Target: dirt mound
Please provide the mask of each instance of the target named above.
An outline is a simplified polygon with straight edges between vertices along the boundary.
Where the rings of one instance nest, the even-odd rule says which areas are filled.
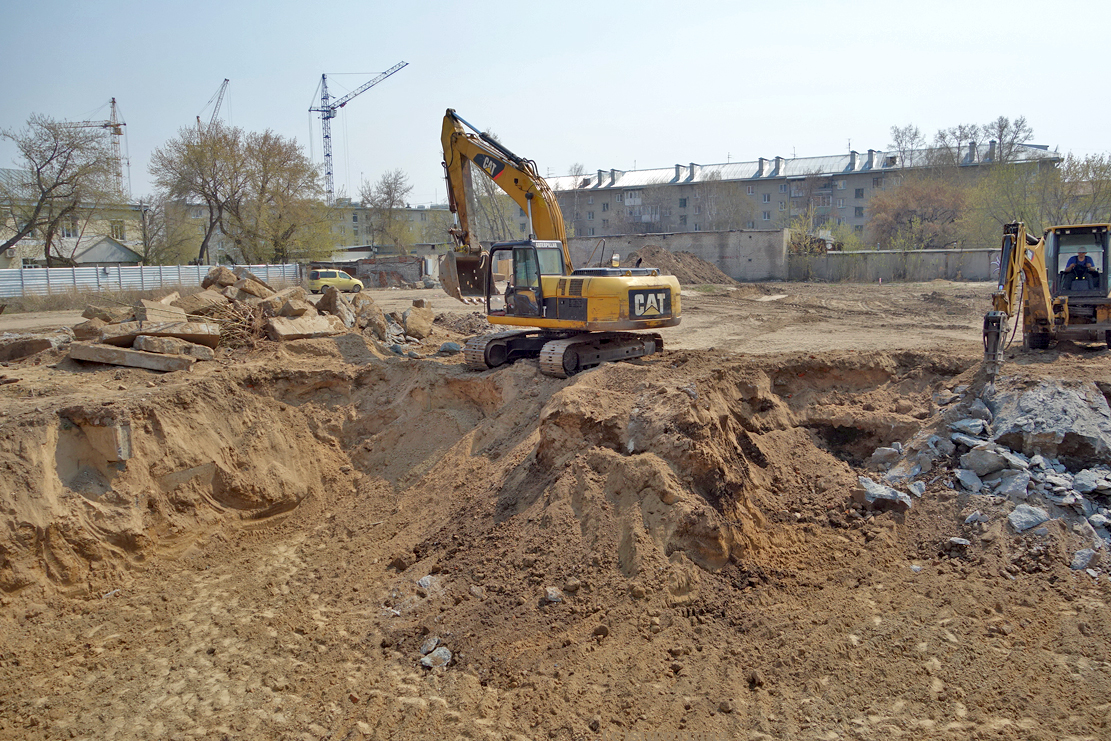
[[[498,330],[486,320],[485,315],[480,312],[473,312],[465,314],[454,312],[437,313],[434,319],[434,324],[456,333],[469,336],[484,334]]]
[[[642,260],[642,267],[652,267],[659,268],[663,274],[675,275],[682,286],[708,284],[733,285],[737,283],[714,265],[688,252],[682,251],[672,252],[656,245],[648,245],[626,256],[622,262],[622,266],[634,266],[638,260]]]

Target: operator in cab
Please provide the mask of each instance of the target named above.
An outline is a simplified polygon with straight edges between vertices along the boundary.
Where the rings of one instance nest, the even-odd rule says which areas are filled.
[[[1095,267],[1094,263],[1087,253],[1085,248],[1081,247],[1075,255],[1069,258],[1063,271],[1069,279],[1069,287],[1072,288],[1076,282],[1082,280],[1090,284],[1088,278],[1090,274],[1094,273]]]

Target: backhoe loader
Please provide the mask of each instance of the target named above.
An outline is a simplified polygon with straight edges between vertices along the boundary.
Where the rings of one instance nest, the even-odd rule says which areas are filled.
[[[657,268],[605,266],[573,268],[563,220],[556,198],[532,161],[522,158],[448,109],[443,121],[442,141],[449,207],[456,216],[456,224],[450,231],[455,248],[440,261],[440,278],[446,292],[460,300],[476,296],[484,302],[487,320],[492,324],[524,328],[473,337],[465,344],[465,363],[474,370],[486,370],[523,358],[539,358],[542,373],[564,378],[604,362],[647,356],[663,350],[661,335],[635,332],[680,324],[680,287],[676,277],[661,275]],[[475,236],[468,201],[472,165],[478,168],[517,203],[528,218],[528,239],[490,244],[485,250]]]
[[[1007,322],[1018,313],[1021,300],[1024,347],[1042,350],[1061,339],[1111,343],[1111,288],[1108,283],[1110,223],[1050,226],[1040,239],[1028,234],[1022,221],[1005,224],[1001,250],[999,283],[992,297],[993,309],[985,315],[983,327],[984,360],[988,378],[993,380],[1002,366]],[[1082,267],[1086,261],[1073,259],[1083,251],[1091,258],[1092,267]]]

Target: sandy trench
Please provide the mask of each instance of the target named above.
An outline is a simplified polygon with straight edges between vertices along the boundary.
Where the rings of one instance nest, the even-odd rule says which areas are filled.
[[[420,360],[394,358],[361,335],[274,345],[170,374],[78,364],[57,351],[8,365],[22,381],[0,389],[0,739],[626,738],[865,739],[1099,739],[1111,736],[1109,580],[1070,571],[1064,557],[1073,535],[1058,527],[1036,543],[1009,533],[985,542],[965,527],[968,500],[936,480],[908,514],[856,515],[847,497],[873,448],[908,439],[936,419],[935,393],[974,383],[990,285],[939,282],[875,286],[776,283],[686,290],[683,325],[665,331],[666,353],[646,361],[608,365],[564,381],[543,376],[530,361],[488,373],[467,373],[457,357],[432,355],[471,310],[437,295],[432,308],[453,315],[437,328]],[[1039,379],[1111,381],[1108,350],[1093,345],[1027,353],[1016,340],[1000,383],[1019,387]],[[445,668],[421,668],[421,647],[434,636],[453,653]],[[1044,570],[1014,573],[1004,568],[1035,547],[1051,555]],[[382,291],[373,294],[388,312],[432,292]],[[968,558],[946,558],[937,546],[958,534],[975,542]],[[104,440],[127,427],[126,458]]]

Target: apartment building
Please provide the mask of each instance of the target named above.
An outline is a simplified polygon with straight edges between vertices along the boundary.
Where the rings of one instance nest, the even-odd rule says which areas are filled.
[[[798,158],[760,158],[754,161],[704,165],[692,163],[642,170],[599,170],[589,175],[548,178],[573,236],[583,237],[638,233],[671,233],[749,229],[777,229],[787,227],[799,214],[810,214],[815,228],[831,224],[845,224],[862,233],[869,217],[869,204],[875,193],[897,185],[906,174],[926,166],[935,150],[918,150],[902,153],[869,149],[864,153]],[[996,142],[969,145],[956,155],[961,168],[978,168],[996,162]],[[1059,163],[1062,156],[1041,146],[1019,145],[1012,162],[1031,165]]]

